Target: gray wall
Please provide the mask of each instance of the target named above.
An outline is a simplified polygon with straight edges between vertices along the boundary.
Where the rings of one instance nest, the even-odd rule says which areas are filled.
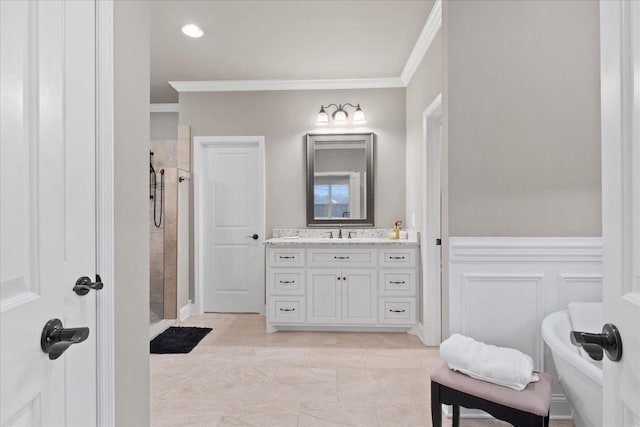
[[[444,106],[448,129],[449,205],[449,235],[454,236],[601,236],[599,37],[599,4],[594,1],[476,1],[460,0],[447,2],[443,25],[447,26],[447,101]]]
[[[177,129],[179,116],[177,112],[166,112],[158,113],[152,112],[150,115],[150,140],[178,140],[178,133]]]
[[[148,209],[149,85],[149,22],[148,3],[144,1],[114,1],[114,11],[114,164],[114,211],[115,218],[114,229],[115,275],[114,279],[115,297],[115,424],[119,426],[141,426],[149,424],[149,244]]]
[[[180,93],[180,124],[191,126],[192,136],[263,135],[266,141],[266,231],[269,238],[272,228],[301,228],[306,226],[306,164],[304,135],[309,132],[329,132],[340,133],[373,131],[376,135],[375,150],[375,227],[392,227],[394,218],[403,218],[405,206],[405,89],[395,89],[291,91]],[[360,103],[367,119],[367,125],[359,128],[351,125],[320,127],[314,125],[321,104],[345,102]]]

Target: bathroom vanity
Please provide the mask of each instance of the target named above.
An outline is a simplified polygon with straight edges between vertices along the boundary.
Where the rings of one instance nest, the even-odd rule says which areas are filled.
[[[384,229],[381,235],[363,237],[366,231],[358,230],[342,231],[343,238],[323,238],[294,235],[282,235],[274,229],[274,238],[266,241],[267,286],[267,331],[272,332],[282,329],[327,330],[409,330],[416,326],[417,294],[419,247],[417,236],[410,236],[406,239],[394,240],[387,238]],[[339,236],[339,230],[334,230],[332,234]],[[348,233],[353,234],[353,238],[347,238]]]

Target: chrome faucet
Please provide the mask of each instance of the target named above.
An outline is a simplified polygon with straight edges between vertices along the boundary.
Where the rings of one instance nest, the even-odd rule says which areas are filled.
[[[339,239],[343,238],[342,233],[342,224],[339,224],[339,229],[338,238],[341,238]]]

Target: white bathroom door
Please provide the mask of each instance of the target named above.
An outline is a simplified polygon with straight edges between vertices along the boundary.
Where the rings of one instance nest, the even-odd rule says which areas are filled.
[[[97,424],[96,361],[96,290],[81,297],[71,290],[80,276],[94,277],[96,269],[95,152],[95,3],[70,1],[1,1],[0,5],[0,198],[0,424],[4,426],[77,425],[88,426]],[[85,341],[71,345],[57,360],[51,360],[41,347],[41,333],[46,323],[53,318],[61,320],[65,328],[88,327],[89,335]]]
[[[202,290],[203,312],[236,312],[259,313],[264,305],[264,202],[264,137],[195,137],[197,167],[193,176],[196,184],[197,212],[196,223],[198,288]]]
[[[626,426],[640,426],[640,182],[640,2],[623,0],[604,0],[600,2],[601,42],[602,140],[602,170],[604,289],[603,293],[605,321],[618,327],[622,340],[622,358],[618,363],[605,359],[603,380],[603,425],[619,427]]]
[[[441,98],[440,93],[423,113],[423,134],[424,140],[422,156],[424,164],[422,169],[423,177],[423,205],[422,232],[424,237],[421,241],[421,249],[423,268],[423,276],[424,290],[422,294],[422,300],[423,310],[420,321],[424,328],[424,342],[428,345],[438,346],[441,342],[441,271],[441,252],[442,248],[441,217],[441,120],[442,115]]]

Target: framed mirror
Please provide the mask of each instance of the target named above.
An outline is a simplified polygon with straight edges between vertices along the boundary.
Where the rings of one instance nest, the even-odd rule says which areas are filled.
[[[354,226],[374,226],[374,190],[373,151],[374,133],[351,133],[347,134],[306,134],[307,150],[307,226],[334,226],[341,224],[347,227]]]

